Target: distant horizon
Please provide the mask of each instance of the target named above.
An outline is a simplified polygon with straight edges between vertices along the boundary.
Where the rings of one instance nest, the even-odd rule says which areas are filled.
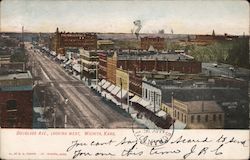
[[[212,33],[210,34],[197,34],[181,33],[173,33],[175,34],[169,33],[162,33],[164,34],[158,33],[141,33],[138,35],[149,34],[165,35],[212,35]],[[93,32],[89,31],[85,32],[70,32],[66,31],[64,32],[67,33],[89,33],[104,34],[130,34],[132,33],[118,32]],[[215,34],[215,36],[224,36],[226,34],[229,36],[243,36],[243,34],[232,34],[226,33],[224,34]],[[56,32],[23,32],[26,33],[35,33],[40,34],[38,33],[47,34],[52,34]],[[13,31],[1,31],[0,33],[21,33],[19,34],[23,33],[18,31],[17,32]],[[249,36],[249,34],[245,34],[244,36]],[[58,33],[63,32],[65,31],[59,31],[60,32]],[[134,33],[133,35],[135,36]]]
[[[59,26],[59,30],[70,32],[119,33],[134,33],[138,27],[133,22],[137,20],[141,20],[141,25],[140,32],[147,34],[157,34],[158,31],[163,30],[167,34],[171,34],[172,31],[175,34],[210,35],[214,29],[216,35],[224,35],[225,32],[229,35],[249,35],[249,4],[245,1],[239,0],[233,1],[229,0],[201,1],[191,0],[187,1],[159,0],[154,1],[142,0],[115,1],[95,0],[94,1],[86,0],[81,1],[77,0],[58,0],[54,1],[50,0],[39,1],[23,0],[1,0],[0,32],[21,32],[23,25],[26,32],[42,33],[54,33]]]

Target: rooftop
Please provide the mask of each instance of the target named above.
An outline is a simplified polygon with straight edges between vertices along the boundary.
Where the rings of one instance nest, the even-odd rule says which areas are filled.
[[[30,72],[28,71],[29,72],[22,73],[8,74],[4,75],[0,75],[0,80],[6,80],[21,79],[32,79],[32,76]]]
[[[177,61],[186,61],[191,60],[194,58],[192,57],[184,54],[172,53],[168,53],[150,52],[140,52],[136,53],[132,52],[119,52],[118,57],[119,60],[152,60],[160,60]]]
[[[182,102],[187,105],[188,111],[190,113],[204,113],[219,112],[223,112],[223,111],[219,105],[214,101],[190,101],[186,102]]]

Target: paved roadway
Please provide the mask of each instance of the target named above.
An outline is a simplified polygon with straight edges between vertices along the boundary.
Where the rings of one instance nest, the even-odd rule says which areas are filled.
[[[115,110],[111,108],[100,99],[102,98],[98,96],[87,87],[80,81],[69,75],[56,63],[46,56],[45,55],[31,49],[30,48],[32,45],[27,42],[26,47],[28,49],[30,56],[33,57],[33,61],[36,61],[41,67],[41,71],[47,82],[49,82],[54,90],[58,93],[60,97],[62,102],[63,102],[66,97],[70,101],[66,104],[62,103],[61,104],[56,106],[56,113],[63,119],[65,113],[67,116],[67,126],[75,128],[130,128],[132,125],[132,119],[128,117],[123,115]],[[140,124],[133,127],[141,128]]]

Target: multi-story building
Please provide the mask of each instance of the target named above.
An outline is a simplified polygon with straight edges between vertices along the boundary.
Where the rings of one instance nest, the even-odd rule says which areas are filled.
[[[89,84],[87,85],[95,84],[98,78],[98,71],[99,57],[96,50],[87,51],[87,50],[82,49],[78,50],[80,51],[80,72],[82,72],[82,78]]]
[[[117,54],[115,51],[112,57],[107,57],[107,80],[114,84],[116,84],[116,77],[117,61]]]
[[[0,76],[0,115],[1,121],[0,119],[1,127],[4,128],[32,128],[33,114],[33,81],[30,72],[26,72],[28,73],[22,73],[3,75]]]
[[[149,50],[150,46],[154,47],[152,48],[159,50],[157,51],[162,50],[164,50],[165,46],[165,39],[160,37],[142,37],[141,40],[141,49],[144,50]]]
[[[105,79],[106,81],[107,77],[107,56],[108,58],[107,53],[103,52],[99,52],[101,53],[98,53],[99,57],[99,64],[98,68],[99,68],[98,72],[99,76],[99,79]]]
[[[139,74],[138,76],[135,71],[131,72],[129,74],[129,91],[132,93],[141,97],[142,95],[142,78]]]
[[[151,111],[156,112],[158,112],[161,108],[161,104],[162,92],[160,87],[155,85],[155,82],[154,81],[151,83],[147,81],[146,81],[145,77],[142,82],[142,98],[150,102],[150,105],[148,107]]]
[[[97,35],[94,33],[77,33],[63,32],[59,32],[59,31],[58,27],[53,37],[52,38],[52,50],[56,52],[56,53],[60,53],[64,54],[65,47],[66,48],[83,48],[86,50],[96,50],[97,48]]]
[[[123,51],[115,54],[115,56],[106,52],[102,54],[100,54],[99,59],[100,62],[101,60],[100,66],[101,70],[99,74],[100,77],[106,77],[107,79],[111,79],[115,84],[115,71],[116,67],[121,68],[124,70],[134,71],[139,72],[149,72],[153,73],[160,72],[170,72],[168,73],[175,72],[194,74],[201,73],[201,62],[196,61],[191,57],[187,55],[182,54],[170,53],[157,53],[141,52],[143,53],[137,52],[139,53],[123,52]]]

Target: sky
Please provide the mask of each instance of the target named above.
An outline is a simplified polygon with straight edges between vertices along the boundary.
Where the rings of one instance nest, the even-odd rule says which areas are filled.
[[[104,32],[125,33],[129,33],[136,28],[133,23],[136,20],[141,20],[142,27],[140,33],[156,33],[163,28],[166,33],[170,33],[172,29],[175,34],[211,34],[214,29],[216,34],[225,34],[223,33],[242,35],[244,31],[246,35],[249,35],[249,5],[247,1],[235,0],[216,0],[212,1],[204,0],[188,0],[184,1],[178,0],[130,0],[125,1],[99,0],[13,0],[2,0],[0,9],[1,32],[21,32],[22,25],[27,32],[55,32],[58,26],[60,31],[73,32]]]

